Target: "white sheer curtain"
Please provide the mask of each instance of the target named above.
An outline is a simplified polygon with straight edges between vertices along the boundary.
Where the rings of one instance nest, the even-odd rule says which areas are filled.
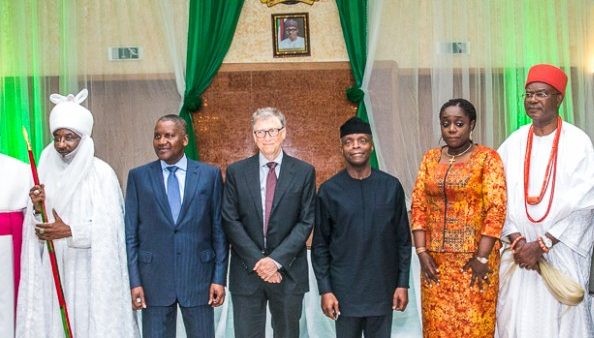
[[[562,1],[546,0],[536,2],[441,0],[370,0],[370,7],[381,19],[370,21],[369,35],[378,34],[377,38],[370,36],[369,54],[365,77],[369,79],[367,90],[368,110],[376,135],[376,141],[382,168],[400,178],[409,197],[424,152],[439,145],[438,111],[441,105],[451,98],[461,97],[470,100],[477,107],[478,119],[473,139],[477,142],[496,149],[510,132],[517,128],[516,114],[525,114],[519,99],[528,69],[532,64],[551,63],[563,67],[570,75],[571,87],[563,107],[566,118],[594,137],[594,106],[592,100],[592,73],[594,56],[592,26],[593,1],[589,0]],[[447,51],[455,41],[467,43],[468,53],[456,54]]]
[[[180,100],[180,109],[183,104],[182,96],[185,90],[185,67],[187,44],[188,18],[185,14],[189,10],[188,1],[180,2],[180,6],[177,7],[171,6],[171,0],[158,0],[161,16],[163,29],[172,67],[174,71],[176,86]],[[179,20],[180,14],[184,19]],[[181,8],[182,12],[178,13]]]
[[[186,42],[188,0],[134,0],[124,1],[106,0],[102,1],[84,0],[24,0],[20,1],[2,1],[2,22],[10,22],[10,29],[4,29],[2,36],[3,58],[0,69],[8,87],[15,81],[26,97],[20,100],[25,105],[34,106],[36,111],[49,112],[52,106],[47,97],[52,93],[77,93],[84,87],[88,88],[90,93],[87,103],[95,118],[94,136],[98,155],[112,165],[124,185],[128,169],[155,158],[151,145],[153,123],[159,115],[178,112],[180,97],[176,89],[176,73],[182,73]],[[138,47],[141,51],[139,59],[112,60],[109,48]],[[46,123],[42,121],[38,123],[47,129]],[[37,148],[44,142],[38,141]],[[44,120],[37,115],[36,120]],[[175,47],[168,48],[173,43]]]
[[[162,0],[96,1],[53,0],[40,2],[31,2],[30,8],[38,8],[30,14],[38,16],[40,49],[35,59],[46,76],[44,90],[49,94],[55,92],[66,94],[85,88],[89,89],[88,106],[95,118],[94,136],[97,155],[113,166],[124,188],[128,169],[155,159],[152,143],[152,137],[155,120],[161,115],[179,112],[180,102],[179,88],[184,88],[183,75],[188,20],[187,15],[189,2],[185,0]],[[120,60],[110,60],[109,47],[141,47],[140,59]]]

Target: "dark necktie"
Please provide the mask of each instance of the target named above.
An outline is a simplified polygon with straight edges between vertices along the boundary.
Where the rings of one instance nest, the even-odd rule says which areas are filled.
[[[264,238],[266,236],[268,229],[269,221],[272,207],[277,179],[275,168],[277,164],[276,162],[270,162],[266,164],[269,168],[266,181],[265,211],[265,216],[263,230]]]
[[[171,213],[173,217],[174,223],[177,223],[177,221],[181,207],[181,201],[179,183],[176,175],[175,174],[179,168],[176,166],[171,166],[166,168],[170,171],[167,181],[167,195]]]

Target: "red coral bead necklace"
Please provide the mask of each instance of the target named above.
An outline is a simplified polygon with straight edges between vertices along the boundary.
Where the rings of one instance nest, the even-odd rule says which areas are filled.
[[[529,220],[534,223],[541,223],[548,215],[551,208],[554,195],[556,179],[558,146],[560,137],[562,122],[562,120],[558,115],[557,120],[557,127],[549,159],[540,192],[538,196],[529,196],[529,186],[530,168],[534,129],[533,125],[531,126],[529,131],[526,149],[524,165],[524,201],[526,214]],[[539,204],[543,199],[549,184],[551,181],[551,190],[548,205],[545,214],[540,218],[536,220],[531,216],[528,210],[528,204],[533,205]]]

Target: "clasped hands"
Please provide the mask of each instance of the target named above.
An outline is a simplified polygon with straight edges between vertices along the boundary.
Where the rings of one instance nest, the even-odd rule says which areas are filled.
[[[257,273],[260,278],[266,282],[271,283],[280,283],[282,280],[282,276],[278,269],[277,265],[273,259],[269,257],[264,257],[257,262],[253,269]]]
[[[513,257],[516,264],[521,268],[538,271],[538,264],[542,257],[544,252],[538,242],[538,241],[527,242],[526,240],[522,238],[516,244],[512,250]]]

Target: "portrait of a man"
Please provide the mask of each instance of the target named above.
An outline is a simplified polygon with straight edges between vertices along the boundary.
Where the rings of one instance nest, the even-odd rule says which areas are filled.
[[[299,35],[299,29],[297,21],[293,19],[288,19],[284,21],[284,39],[280,41],[279,49],[305,49],[305,42],[303,37]]]
[[[297,56],[310,56],[309,38],[308,17],[308,13],[293,13],[289,14],[272,14],[273,34],[273,41],[274,57]]]

